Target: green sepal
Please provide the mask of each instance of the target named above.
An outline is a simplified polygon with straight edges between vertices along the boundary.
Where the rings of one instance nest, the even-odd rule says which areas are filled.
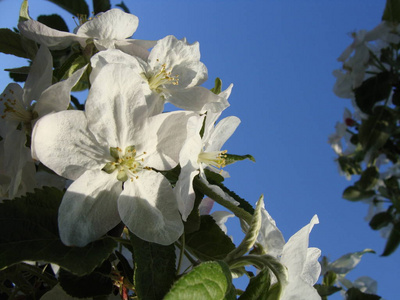
[[[128,176],[124,170],[118,170],[117,176],[117,180],[122,181],[120,182],[124,182],[127,181],[129,177]]]
[[[392,254],[398,247],[400,243],[400,222],[396,222],[398,223],[395,223],[390,233],[383,252],[381,255],[382,256],[388,256]]]
[[[334,272],[330,270],[331,271],[326,272],[323,277],[323,285],[328,286],[333,286],[336,282],[337,278],[337,274]]]
[[[393,220],[393,215],[386,211],[385,212],[381,212],[374,215],[372,219],[370,220],[369,225],[373,230],[379,230],[389,225]]]
[[[134,283],[136,292],[139,299],[154,300],[163,299],[164,295],[169,291],[175,279],[175,263],[176,257],[174,244],[167,246],[157,244],[144,241],[130,232],[131,242],[133,249],[134,262],[135,266],[134,273]]]
[[[0,52],[13,55],[24,58],[29,58],[22,44],[20,34],[17,33],[7,28],[0,28]]]
[[[101,12],[106,12],[106,11],[111,9],[111,5],[109,0],[93,0],[92,2],[93,4],[94,14],[97,14]]]
[[[320,296],[322,297],[326,297],[331,295],[342,290],[342,288],[335,286],[328,286],[319,284],[315,284],[314,287],[317,291]]]
[[[82,298],[105,296],[111,294],[113,287],[113,283],[110,277],[111,269],[111,264],[107,259],[103,264],[95,269],[92,273],[82,276],[77,276],[61,268],[59,271],[58,278],[60,285],[64,291],[68,294],[73,297]]]
[[[115,164],[116,163],[110,162],[109,162],[101,169],[104,171],[109,174],[113,173],[117,168]]]
[[[83,0],[76,0],[72,1],[68,0],[47,0],[57,5],[70,13],[75,16],[82,15],[89,16],[89,9],[87,3]]]
[[[224,260],[228,263],[232,260],[242,256],[248,252],[254,245],[258,237],[262,222],[261,214],[261,210],[264,206],[263,196],[261,196],[258,201],[250,224],[246,234],[239,246],[228,254]]]
[[[236,299],[234,288],[232,284],[232,278],[228,267],[223,261],[211,261],[202,263],[194,268],[187,274],[183,276],[173,285],[171,289],[165,297],[164,300],[182,300],[191,299],[214,300],[231,300]]]
[[[221,93],[222,87],[222,83],[221,79],[217,77],[215,80],[214,87],[209,91],[214,92],[212,93],[219,95],[217,94]]]
[[[191,233],[185,234],[185,239],[186,245],[190,250],[190,252],[201,260],[205,261],[212,260],[220,260],[225,258],[227,254],[231,252],[236,247],[231,240],[221,229],[216,223],[214,219],[209,215],[201,216],[201,221],[199,230]]]
[[[352,201],[359,201],[364,199],[369,198],[375,195],[375,192],[373,191],[363,191],[358,188],[359,187],[353,186],[348,186],[344,191],[342,197],[347,200]]]
[[[116,243],[110,238],[103,238],[91,243],[84,247],[69,247],[64,245],[59,238],[58,225],[58,208],[61,202],[64,193],[55,188],[44,187],[43,189],[35,189],[35,193],[29,193],[25,196],[11,201],[5,200],[0,205],[0,269],[6,268],[22,261],[41,261],[58,264],[61,267],[77,275],[81,276],[90,273],[106,259],[116,246]],[[85,257],[84,261],[81,257]]]
[[[386,5],[383,13],[382,20],[382,21],[386,21],[396,23],[400,23],[400,2],[397,0],[386,0]]]
[[[225,159],[225,165],[228,165],[234,163],[238,161],[242,161],[243,160],[248,159],[254,162],[255,162],[255,160],[253,156],[249,154],[245,155],[240,155],[228,154],[228,153],[224,155]]]
[[[130,13],[130,10],[129,9],[123,1],[122,0],[120,4],[116,4],[116,6],[121,8],[124,12],[129,13]]]
[[[355,96],[355,100],[357,105],[361,110],[363,112],[367,114],[371,114],[374,106],[377,103],[388,98],[392,89],[392,84],[394,79],[392,73],[388,72],[383,72],[376,75],[365,80],[359,87],[354,90]]]
[[[60,15],[56,14],[52,14],[50,15],[40,15],[37,19],[37,21],[47,26],[56,30],[67,32],[69,32],[68,26],[67,25],[64,20]]]
[[[271,278],[269,269],[266,268],[261,271],[257,276],[250,278],[250,279],[249,283],[244,292],[239,298],[239,300],[262,300],[267,299],[268,292],[271,284]]]
[[[110,147],[110,152],[109,152],[112,158],[113,157],[115,159],[119,159],[119,154],[120,152],[118,147]]]
[[[379,180],[379,176],[380,174],[378,168],[374,166],[371,166],[362,172],[360,179],[355,183],[355,186],[359,188],[359,189],[363,191],[367,191],[372,189],[375,187]]]
[[[349,289],[348,289],[346,293],[346,300],[377,300],[381,299],[381,297],[377,295],[364,293],[359,290],[359,289],[353,287]]]
[[[18,22],[22,22],[31,19],[29,15],[28,6],[28,0],[24,0],[22,4],[21,5],[19,13],[19,18]]]

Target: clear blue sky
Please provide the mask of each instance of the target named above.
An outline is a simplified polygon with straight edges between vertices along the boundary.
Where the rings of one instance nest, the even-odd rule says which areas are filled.
[[[400,250],[387,258],[379,256],[385,244],[378,232],[373,232],[363,219],[367,212],[367,206],[360,203],[351,203],[341,199],[341,193],[350,183],[338,174],[333,152],[327,142],[328,135],[333,132],[335,123],[342,119],[343,109],[350,106],[350,100],[337,98],[331,91],[335,80],[331,72],[341,66],[336,59],[351,41],[348,33],[361,29],[371,29],[379,24],[385,1],[361,0],[347,0],[261,1],[251,0],[151,1],[147,0],[133,1],[125,0],[131,12],[139,17],[139,27],[134,37],[140,39],[156,40],[171,34],[179,38],[186,37],[189,42],[199,41],[203,61],[209,69],[209,80],[205,85],[211,88],[215,77],[220,77],[227,88],[229,83],[235,83],[230,100],[231,106],[224,112],[224,116],[235,115],[243,121],[226,146],[229,153],[240,154],[252,154],[257,162],[241,162],[227,168],[231,175],[225,184],[254,205],[261,194],[265,195],[266,207],[287,239],[308,222],[317,213],[321,223],[314,227],[311,236],[311,245],[319,248],[333,260],[346,253],[371,248],[377,251],[376,255],[366,254],[359,266],[348,277],[353,280],[362,275],[370,276],[378,281],[378,294],[388,300],[397,298],[398,290],[394,279],[400,266]],[[0,2],[0,27],[16,26],[20,1],[4,0]],[[72,17],[47,1],[30,0],[30,13],[33,18],[45,13],[63,13],[71,31],[75,27]],[[8,56],[0,54],[0,69],[23,66],[23,60],[14,61]],[[229,232],[238,243],[242,236],[236,225],[228,223]],[[1,72],[0,81],[3,89],[9,82],[6,72]]]

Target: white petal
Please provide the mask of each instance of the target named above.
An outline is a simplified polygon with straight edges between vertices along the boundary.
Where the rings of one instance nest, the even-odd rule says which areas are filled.
[[[59,208],[59,214],[58,221],[61,239],[64,244],[74,246],[82,247],[106,234],[107,232],[119,224],[120,220],[117,205],[117,200],[122,188],[122,183],[118,181],[113,174],[108,174],[100,170],[88,171],[71,184],[64,196],[61,204]]]
[[[36,124],[33,130],[32,137],[32,156],[40,161],[58,174],[69,179],[75,180],[88,169],[96,169],[100,170],[105,164],[109,156],[109,148],[106,147],[102,148],[87,129],[87,124],[84,112],[69,110],[43,116]]]
[[[86,104],[86,114],[88,121],[88,125],[90,129],[98,139],[112,147],[123,147],[134,145],[132,140],[139,132],[145,131],[146,119],[148,115],[146,102],[140,87],[142,81],[137,74],[129,66],[125,66],[121,64],[108,64],[99,72],[91,87]]]
[[[53,29],[37,21],[33,20],[27,20],[18,24],[18,27],[21,33],[26,37],[40,44],[42,44],[54,50],[67,48],[69,46],[74,42],[79,42],[83,45],[85,45],[86,37],[79,37],[74,34]]]
[[[102,13],[96,15],[92,20],[88,21],[78,28],[77,36],[83,36],[96,38],[100,40],[119,40],[131,37],[136,30],[139,22],[138,18],[134,15],[126,13],[119,9],[112,9]]]
[[[211,133],[208,142],[205,146],[205,151],[220,151],[223,145],[230,137],[234,132],[240,123],[240,119],[234,116],[229,117],[225,118],[218,123],[215,128]]]
[[[220,112],[229,106],[229,104],[226,99],[215,94],[210,91],[204,87],[196,86],[189,88],[181,89],[178,84],[177,88],[172,88],[168,90],[168,95],[166,99],[169,102],[180,108],[191,111],[195,111],[200,113],[204,113],[206,108],[211,108],[215,112]]]
[[[183,233],[183,225],[172,189],[168,181],[162,174],[151,171],[144,171],[139,174],[139,178],[132,181],[125,182],[123,191],[118,201],[118,208],[122,220],[129,229],[136,235],[143,240],[164,245],[169,245],[176,241]]]
[[[147,61],[150,52],[147,50],[153,47],[156,43],[156,41],[142,40],[129,39],[127,40],[122,40],[115,42],[115,48],[120,50],[127,54],[134,56],[136,56],[146,61]]]
[[[34,60],[32,64],[26,81],[24,87],[24,101],[26,108],[30,105],[32,100],[38,100],[42,92],[51,85],[52,81],[52,73],[53,63],[52,57],[50,52],[46,46],[41,46],[38,51]]]
[[[58,112],[67,109],[69,105],[71,96],[70,95],[72,89],[79,80],[82,75],[86,70],[85,66],[74,73],[67,79],[52,85],[43,92],[36,104],[35,109],[39,116],[41,117],[52,112]]]

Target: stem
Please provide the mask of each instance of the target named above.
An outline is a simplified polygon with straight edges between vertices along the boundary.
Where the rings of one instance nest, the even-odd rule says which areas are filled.
[[[195,177],[193,181],[193,186],[201,192],[209,197],[219,204],[223,206],[233,212],[238,218],[243,219],[246,223],[251,224],[252,216],[250,213],[226,200],[215,192],[202,181],[199,177]]]
[[[176,275],[178,275],[180,272],[180,270],[182,262],[185,249],[185,235],[184,233],[181,237],[181,240],[182,242],[180,246],[180,253],[179,257],[178,264],[176,271]]]

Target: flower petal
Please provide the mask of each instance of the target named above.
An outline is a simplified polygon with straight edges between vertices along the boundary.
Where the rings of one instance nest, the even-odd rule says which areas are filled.
[[[43,116],[36,124],[33,130],[32,137],[32,156],[40,161],[58,174],[69,179],[75,180],[84,173],[87,169],[101,169],[107,161],[109,154],[109,148],[106,147],[102,148],[87,129],[87,122],[84,112],[69,110]]]
[[[58,221],[61,239],[64,244],[74,246],[82,247],[99,238],[120,223],[120,218],[118,213],[117,202],[118,197],[122,189],[122,184],[115,177],[100,170],[89,170],[72,183],[66,192],[59,208],[59,214]]]
[[[216,125],[214,130],[210,134],[208,142],[205,146],[205,151],[219,151],[222,147],[225,142],[229,139],[236,129],[240,123],[240,119],[234,116],[230,116],[223,119]]]
[[[122,220],[129,229],[136,235],[143,240],[164,245],[169,245],[176,241],[183,233],[183,225],[171,186],[167,179],[161,174],[153,171],[144,171],[140,173],[138,178],[125,182],[123,191],[118,201],[118,208]]]

